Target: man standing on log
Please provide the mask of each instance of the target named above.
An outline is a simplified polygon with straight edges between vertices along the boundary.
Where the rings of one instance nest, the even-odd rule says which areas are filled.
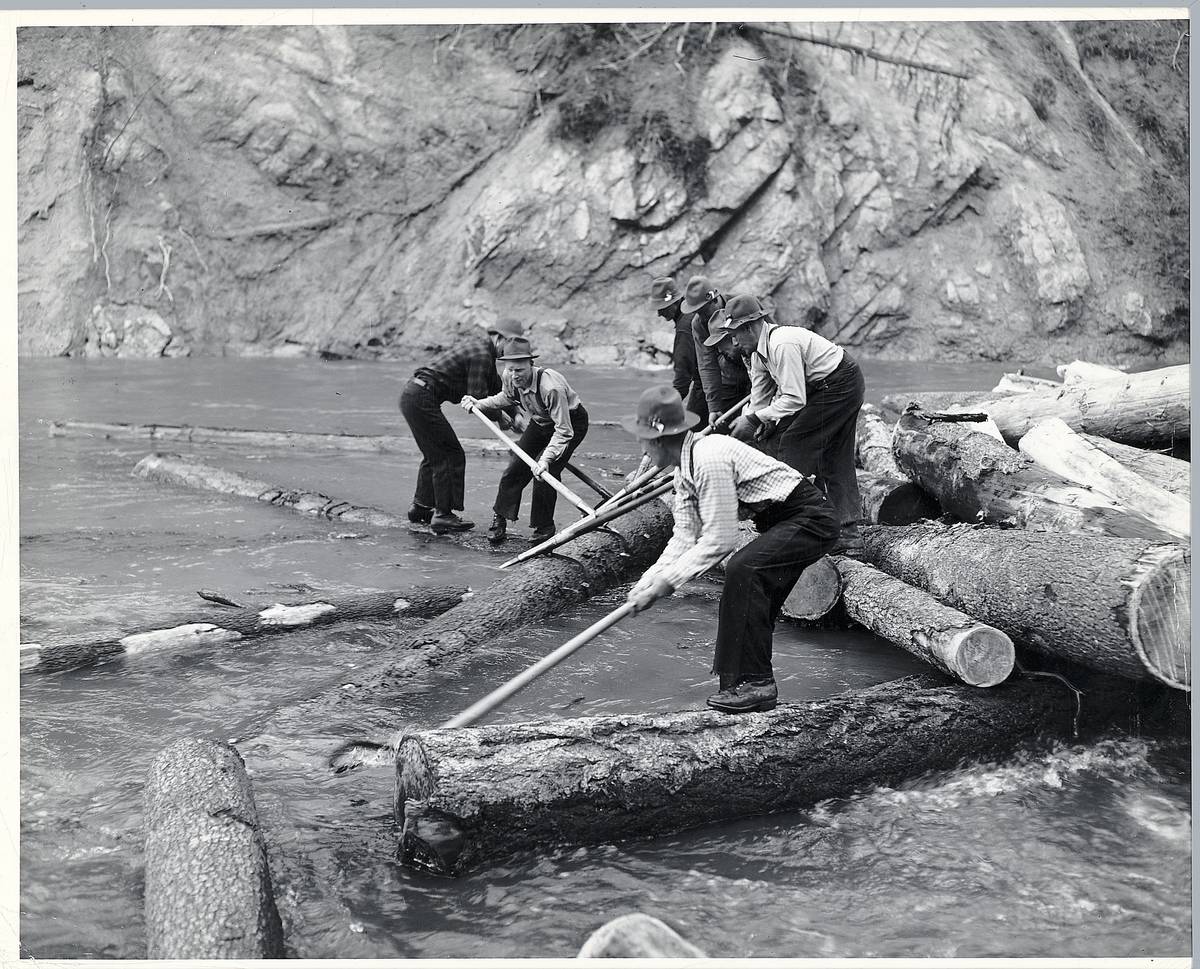
[[[521,336],[524,330],[518,320],[501,319],[487,329],[486,337],[470,337],[440,354],[429,363],[417,369],[405,386],[400,399],[400,409],[422,454],[413,501],[407,515],[411,522],[429,524],[435,534],[461,532],[474,528],[474,523],[460,517],[455,513],[465,508],[465,453],[452,427],[441,411],[441,403],[461,400],[464,395],[486,397],[499,391],[501,383],[496,367],[497,356],[507,339]]]
[[[506,363],[500,392],[480,399],[466,394],[459,403],[468,411],[475,407],[486,412],[521,408],[517,420],[520,448],[539,461],[535,472],[514,453],[501,478],[494,507],[494,517],[488,532],[488,541],[498,545],[505,539],[508,521],[517,521],[522,491],[532,478],[536,478],[532,493],[530,515],[531,539],[535,544],[553,536],[557,530],[553,520],[558,493],[542,479],[548,474],[558,479],[588,430],[588,414],[578,395],[558,371],[532,365],[537,356],[526,338],[510,339],[505,353],[497,359]]]
[[[811,475],[836,508],[843,533],[835,551],[853,555],[862,549],[859,528],[862,512],[854,460],[857,415],[864,401],[865,382],[857,363],[844,349],[804,327],[779,325],[764,319],[767,314],[756,296],[736,296],[728,302],[725,324],[739,350],[751,359],[751,401],[729,431],[738,441],[762,440],[764,451],[805,475]]]
[[[673,323],[675,330],[672,354],[674,374],[673,386],[690,409],[707,418],[707,408],[704,388],[698,365],[695,341],[692,331],[692,314],[681,306],[685,296],[677,288],[673,277],[658,277],[653,280],[651,290],[651,300],[659,316]]]
[[[830,550],[840,531],[832,503],[800,472],[729,436],[713,435],[698,438],[691,432],[703,418],[685,409],[675,390],[663,386],[648,389],[639,400],[636,416],[621,423],[640,440],[651,463],[661,468],[674,467],[674,532],[662,554],[627,594],[637,612],[707,571],[732,552],[726,564],[712,672],[719,675],[720,691],[707,699],[708,706],[727,713],[741,713],[773,709],[778,699],[771,660],[774,625],[785,601],[804,569]],[[751,517],[760,536],[736,552],[739,518]]]

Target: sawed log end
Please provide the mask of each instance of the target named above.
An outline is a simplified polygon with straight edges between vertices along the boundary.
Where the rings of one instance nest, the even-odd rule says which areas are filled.
[[[397,743],[393,808],[394,819],[400,830],[398,852],[402,864],[444,875],[454,875],[462,870],[461,863],[466,839],[456,820],[430,805],[429,799],[436,789],[436,776],[427,751],[419,738],[408,734]]]

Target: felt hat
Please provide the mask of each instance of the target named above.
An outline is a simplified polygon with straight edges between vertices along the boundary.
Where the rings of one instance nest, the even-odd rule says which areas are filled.
[[[537,358],[539,354],[533,353],[530,341],[523,337],[517,336],[509,339],[503,354],[497,357],[499,361],[531,360]]]
[[[650,301],[657,308],[664,308],[682,299],[684,295],[678,291],[673,277],[658,277],[653,280],[651,287]]]
[[[691,429],[703,421],[702,417],[686,409],[680,395],[669,384],[648,388],[639,398],[636,415],[631,418],[624,418],[621,422],[625,429],[640,439],[653,439],[678,433]]]
[[[727,330],[732,331],[747,323],[752,322],[767,316],[767,312],[757,297],[748,295],[740,295],[732,298],[725,308],[726,321],[723,326]]]
[[[494,333],[502,335],[509,338],[524,336],[524,328],[520,321],[510,317],[502,317],[492,324],[487,325],[486,329],[489,334]]]
[[[709,335],[704,342],[704,346],[711,347],[716,346],[729,337],[732,331],[725,326],[725,321],[719,313],[715,313],[709,321]]]
[[[685,288],[684,300],[681,307],[682,311],[688,313],[695,312],[710,302],[714,300],[720,295],[719,291],[707,276],[698,275],[692,277]]]

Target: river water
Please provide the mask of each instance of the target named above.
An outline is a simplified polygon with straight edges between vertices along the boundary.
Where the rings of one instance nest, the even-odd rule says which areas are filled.
[[[1186,744],[1121,735],[1031,750],[1002,764],[983,763],[817,805],[809,810],[707,828],[662,839],[525,855],[460,879],[440,879],[399,867],[390,817],[391,772],[380,768],[332,777],[316,756],[279,756],[290,740],[263,735],[275,711],[333,687],[386,649],[396,630],[387,623],[356,623],[190,653],[133,656],[89,671],[23,678],[21,692],[21,941],[25,957],[144,959],[141,789],[150,759],[175,739],[194,736],[238,742],[253,779],[291,954],[309,958],[569,958],[606,919],[637,910],[660,917],[713,957],[1183,957],[1191,952],[1190,764]],[[333,525],[249,501],[155,485],[129,475],[149,442],[48,438],[43,421],[53,419],[174,423],[352,433],[407,433],[395,404],[408,364],[187,358],[169,362],[28,360],[20,365],[21,641],[128,630],[202,606],[194,591],[207,587],[253,603],[284,600],[302,590],[399,589],[415,583],[487,585],[499,560],[429,536]],[[708,672],[718,586],[703,582],[620,625],[492,714],[492,722],[699,708],[714,684]],[[170,448],[260,478],[402,512],[410,499],[415,461],[409,456],[175,445]],[[783,701],[824,697],[922,670],[919,661],[864,632],[807,630],[781,623],[774,648]],[[515,635],[403,699],[402,722],[430,727],[462,709],[599,617],[622,598],[618,589]],[[900,390],[990,388],[1008,366],[865,362],[870,399]],[[663,372],[574,368],[570,372],[595,421],[622,417],[645,386],[670,380]],[[467,512],[485,529],[501,459],[469,455]],[[633,467],[635,449],[617,428],[595,427],[581,450],[609,455],[590,466],[601,475]],[[463,436],[485,436],[466,414],[451,415]]]

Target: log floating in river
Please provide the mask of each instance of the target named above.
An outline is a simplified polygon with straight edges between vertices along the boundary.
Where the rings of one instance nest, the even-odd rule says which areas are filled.
[[[1150,538],[1171,541],[1175,537],[1146,520],[1122,510],[1109,499],[1075,485],[1038,467],[1032,460],[987,435],[969,431],[960,424],[928,422],[911,410],[899,419],[893,441],[894,456],[905,475],[935,497],[945,511],[964,521],[1011,525],[1026,529]]]
[[[1135,679],[1154,679],[1178,689],[1190,690],[1190,552],[1183,545],[1092,535],[1016,531],[960,525],[923,523],[904,526],[866,526],[863,530],[864,549],[861,560],[933,595],[940,601],[1003,631],[1018,645],[1114,675]]]
[[[144,907],[148,958],[154,960],[199,959],[283,959],[283,932],[272,890],[271,877],[252,790],[240,755],[229,745],[190,739],[176,742],[157,755],[151,764],[144,794],[146,826]]]
[[[318,600],[287,605],[278,603],[259,608],[235,608],[207,611],[172,618],[169,622],[122,635],[85,641],[21,644],[21,672],[55,672],[94,665],[119,656],[185,650],[339,622],[372,619],[424,619],[438,615],[463,602],[471,593],[467,588],[413,588],[397,592],[365,592],[322,597]]]
[[[1018,681],[985,691],[955,684],[921,688],[931,677],[902,679],[869,690],[779,707],[772,712],[732,716],[711,711],[632,716],[612,716],[428,731],[404,739],[398,756],[394,806],[404,862],[455,875],[515,852],[662,835],[706,824],[802,808],[830,797],[844,797],[874,785],[892,784],[927,771],[952,768],[963,760],[1010,752],[1027,739],[1070,731],[1076,712],[1074,697],[1059,685]]]

